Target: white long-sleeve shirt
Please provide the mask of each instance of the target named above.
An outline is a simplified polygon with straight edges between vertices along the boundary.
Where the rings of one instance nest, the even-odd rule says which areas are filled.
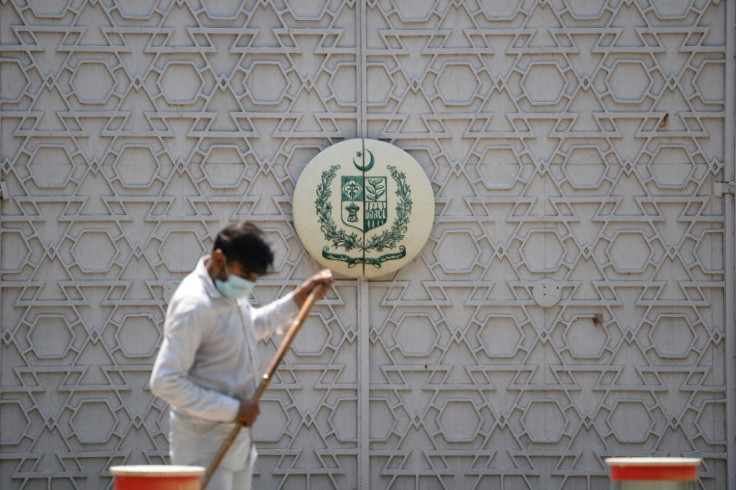
[[[174,293],[168,308],[164,328],[164,339],[154,365],[150,381],[151,391],[170,405],[171,415],[171,455],[179,460],[188,454],[216,451],[223,438],[233,427],[241,399],[251,398],[261,377],[257,371],[256,344],[259,339],[275,332],[289,323],[296,315],[298,308],[291,294],[260,308],[253,308],[246,299],[234,301],[224,297],[218,292],[208,274],[202,257],[193,272],[186,277]],[[234,444],[231,454],[233,461],[239,460],[237,445],[248,451],[249,431],[243,431],[242,444]],[[247,460],[247,452],[242,455]]]

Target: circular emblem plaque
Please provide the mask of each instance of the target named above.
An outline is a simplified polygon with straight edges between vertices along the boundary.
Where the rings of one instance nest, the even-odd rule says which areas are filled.
[[[429,237],[434,220],[434,198],[429,180],[421,167],[409,154],[397,147],[381,141],[366,139],[353,139],[338,143],[322,151],[307,164],[298,181],[293,195],[293,213],[296,230],[301,241],[309,253],[324,266],[345,276],[370,278],[388,274],[402,268],[419,253]]]

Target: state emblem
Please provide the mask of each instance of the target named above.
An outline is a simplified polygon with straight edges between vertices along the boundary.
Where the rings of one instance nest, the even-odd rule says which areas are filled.
[[[305,167],[294,191],[293,208],[295,226],[300,239],[309,253],[324,266],[347,276],[370,278],[388,274],[404,266],[420,252],[430,234],[434,216],[434,199],[429,181],[421,167],[409,154],[390,144],[374,140],[355,139],[341,142],[321,152]]]

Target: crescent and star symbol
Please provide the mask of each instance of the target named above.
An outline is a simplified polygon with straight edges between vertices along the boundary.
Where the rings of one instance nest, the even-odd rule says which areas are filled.
[[[358,151],[353,159],[353,163],[357,169],[363,172],[367,172],[371,170],[375,163],[373,154],[370,150],[366,150],[366,153],[370,156],[369,163],[364,166],[358,164],[355,159],[358,158],[362,159],[363,155],[362,151]]]

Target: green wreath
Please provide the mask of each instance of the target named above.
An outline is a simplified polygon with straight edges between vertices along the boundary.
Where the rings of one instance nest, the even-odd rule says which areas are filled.
[[[331,194],[330,185],[337,172],[339,165],[334,165],[322,173],[321,182],[317,187],[315,205],[321,230],[327,240],[331,242],[334,247],[343,247],[347,251],[358,249],[366,252],[374,249],[380,252],[386,249],[393,249],[404,237],[412,210],[411,189],[407,183],[405,174],[397,170],[395,166],[389,165],[387,167],[392,177],[397,184],[396,194],[399,198],[396,208],[397,216],[392,225],[391,229],[385,231],[378,235],[374,235],[367,244],[363,244],[355,232],[349,234],[337,227],[332,217],[332,206],[329,200]]]
[[[348,251],[357,248],[362,249],[361,241],[356,233],[347,234],[345,231],[337,228],[334,221],[331,216],[332,210],[332,205],[328,200],[331,195],[330,185],[340,165],[334,165],[328,170],[322,173],[321,182],[317,188],[317,198],[315,201],[315,205],[321,230],[324,234],[325,238],[332,243],[334,247],[342,246]]]

